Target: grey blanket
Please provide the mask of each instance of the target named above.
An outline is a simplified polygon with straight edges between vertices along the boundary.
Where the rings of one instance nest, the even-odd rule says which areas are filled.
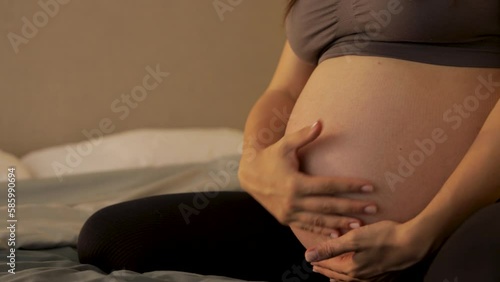
[[[18,181],[16,189],[16,256],[15,275],[7,272],[11,267],[5,263],[0,264],[0,281],[157,281],[242,281],[230,278],[172,271],[158,271],[141,274],[124,270],[106,274],[94,266],[79,264],[75,249],[79,231],[87,218],[100,208],[116,203],[149,196],[184,192],[227,191],[241,191],[237,177],[237,167],[240,156],[228,156],[204,163],[173,165],[157,168],[146,168],[79,175],[67,177],[61,182],[58,178]],[[1,228],[0,236],[0,261],[4,261],[9,253],[7,249],[7,242],[11,232],[6,228]],[[6,225],[7,204],[6,191],[0,197],[0,212]],[[2,182],[0,187],[6,187],[8,183]]]

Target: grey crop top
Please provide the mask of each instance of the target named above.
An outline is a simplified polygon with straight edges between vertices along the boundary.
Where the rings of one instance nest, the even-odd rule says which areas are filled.
[[[286,34],[291,47],[298,57],[311,64],[316,65],[327,59],[344,55],[362,55],[387,57],[439,65],[500,68],[500,0],[298,0],[293,7],[285,20]]]

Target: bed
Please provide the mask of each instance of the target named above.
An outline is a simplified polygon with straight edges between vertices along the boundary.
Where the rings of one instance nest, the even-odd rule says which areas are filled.
[[[199,162],[142,167],[67,175],[61,181],[57,176],[40,179],[22,179],[17,181],[15,197],[18,201],[16,208],[16,220],[15,241],[17,249],[15,253],[15,265],[0,264],[1,281],[112,281],[110,277],[120,277],[117,281],[226,281],[221,277],[213,277],[170,271],[157,271],[153,273],[140,274],[129,271],[117,271],[108,275],[93,266],[81,264],[77,260],[76,245],[79,231],[84,222],[92,213],[101,208],[115,203],[147,196],[180,192],[190,192],[203,193],[209,190],[239,191],[237,178],[234,170],[228,170],[227,165],[237,165],[238,155],[227,154],[205,162]],[[3,259],[11,254],[4,247],[10,237],[10,231],[4,228],[0,233],[0,242],[3,247],[0,254]],[[221,174],[228,176],[223,182],[210,176]],[[2,215],[7,214],[7,207],[3,205],[0,209]],[[8,273],[12,268],[15,274]],[[5,187],[7,182],[0,184]],[[20,170],[19,165],[15,170]]]
[[[58,147],[33,152],[20,160],[15,170],[22,176],[16,182],[15,198],[17,202],[15,215],[16,225],[14,241],[17,247],[14,265],[0,264],[1,281],[236,281],[228,278],[170,271],[158,271],[141,274],[130,271],[122,270],[107,274],[93,266],[79,263],[76,250],[78,233],[85,220],[98,209],[116,203],[152,195],[185,192],[205,193],[207,191],[236,191],[240,190],[235,169],[229,169],[237,166],[239,158],[237,151],[240,140],[238,132],[225,129],[204,129],[197,137],[216,135],[219,140],[213,144],[224,144],[235,152],[228,151],[222,152],[212,146],[205,151],[210,152],[190,162],[165,164],[160,162],[161,158],[150,160],[134,166],[130,161],[128,168],[115,169],[108,162],[106,170],[102,164],[98,170],[91,171],[83,166],[81,171],[77,170],[70,174],[57,177],[55,173],[50,177],[47,171],[36,171],[36,164],[43,163],[43,159],[48,161],[57,160]],[[172,135],[170,131],[160,130],[142,130],[111,136],[102,142],[106,143],[113,138],[127,144],[127,137],[143,138],[150,139],[152,133],[159,135]],[[5,259],[11,253],[5,249],[10,237],[10,230],[4,228],[0,233],[0,256]],[[137,161],[144,156],[144,152],[139,152],[128,157],[136,156]],[[2,215],[7,214],[7,207],[3,204],[0,210]],[[26,169],[30,171],[39,178],[30,178]],[[8,182],[3,181],[1,185],[6,188]],[[224,136],[223,131],[233,136]],[[213,175],[224,175],[218,179]],[[95,156],[95,162],[101,161]],[[77,147],[78,143],[70,145]]]
[[[0,48],[0,192],[0,210],[2,225],[0,232],[0,281],[241,281],[234,278],[173,271],[158,271],[143,273],[122,270],[106,273],[91,265],[78,263],[76,248],[79,230],[87,218],[98,209],[119,202],[154,195],[183,192],[201,192],[210,190],[241,191],[235,169],[240,157],[244,123],[250,109],[271,78],[284,42],[282,18],[285,1],[254,0],[250,1],[116,0],[28,1],[0,0],[0,25],[6,37]],[[15,167],[16,222],[9,221],[8,169]],[[13,235],[8,227],[15,223],[15,271],[9,264],[9,239]],[[216,181],[212,176],[218,173],[226,174],[228,181]]]

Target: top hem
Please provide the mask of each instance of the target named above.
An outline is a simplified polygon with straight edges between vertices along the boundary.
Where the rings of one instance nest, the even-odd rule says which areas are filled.
[[[381,42],[370,42],[361,48],[350,42],[345,42],[336,44],[321,55],[317,64],[319,64],[328,59],[347,55],[374,56],[384,57],[436,65],[463,67],[496,68],[500,68],[500,43],[493,46],[479,46],[475,48],[470,48],[455,46],[445,46],[418,44],[412,43],[412,44],[393,42],[389,43]]]

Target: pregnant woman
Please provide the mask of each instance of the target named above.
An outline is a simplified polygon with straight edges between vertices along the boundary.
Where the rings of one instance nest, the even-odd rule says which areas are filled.
[[[307,142],[303,138],[298,158],[301,170],[310,175],[356,177],[370,180],[377,189],[374,193],[342,195],[342,198],[372,201],[379,205],[376,214],[357,217],[367,224],[384,220],[407,223],[402,225],[386,222],[353,232],[341,239],[333,240],[319,249],[323,258],[359,250],[354,259],[343,256],[324,261],[315,268],[332,278],[349,280],[346,274],[368,276],[381,270],[397,270],[413,263],[435,248],[466,218],[481,207],[494,203],[500,196],[500,150],[500,105],[497,101],[500,96],[500,2],[488,0],[426,1],[326,1],[292,1],[286,23],[288,39],[277,73],[266,96],[261,98],[249,119],[248,136],[256,135],[271,117],[273,108],[293,108],[283,139],[262,144],[262,167],[266,163],[279,174],[285,165],[276,166],[272,152],[299,144],[287,136],[320,119],[323,126],[319,137],[320,125],[310,130]],[[262,189],[273,185],[260,179],[264,172],[247,164],[242,163],[241,179],[251,194],[273,213],[285,220],[301,219],[302,226],[292,224],[293,231],[306,247],[312,247],[325,240],[324,236],[311,234],[309,228],[334,226],[338,218],[319,214],[326,211],[338,211],[349,216],[349,210],[340,209],[339,203],[288,200],[286,212],[279,210],[280,196],[276,195],[276,205],[267,199],[281,189]],[[478,234],[469,234],[468,242],[480,246]],[[390,253],[393,248],[406,248],[409,254]],[[309,260],[318,260],[318,249],[307,254]],[[291,159],[295,152],[290,150],[284,155]],[[392,265],[390,260],[396,260],[398,255],[402,261]],[[309,227],[302,225],[307,218],[310,222]],[[458,255],[467,253],[464,245]],[[301,185],[299,177],[292,187]],[[303,212],[293,215],[294,208]],[[343,220],[341,227],[348,228]],[[286,176],[282,173],[282,184]]]
[[[81,262],[94,264],[106,271],[123,268],[141,272],[159,270],[174,270],[227,276],[250,280],[285,281],[329,281],[326,277],[339,281],[498,281],[499,240],[500,190],[500,2],[496,0],[356,0],[350,1],[300,0],[289,2],[286,19],[287,39],[274,75],[267,89],[251,110],[245,128],[245,141],[239,169],[240,182],[246,192],[221,192],[187,224],[179,211],[179,203],[192,201],[193,194],[161,195],[118,204],[99,210],[85,224],[79,237],[78,250]]]

